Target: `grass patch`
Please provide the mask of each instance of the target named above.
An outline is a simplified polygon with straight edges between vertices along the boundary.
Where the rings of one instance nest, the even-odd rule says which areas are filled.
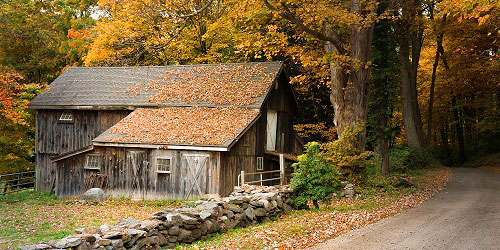
[[[0,196],[0,210],[2,214],[0,217],[0,249],[11,249],[19,245],[31,244],[43,241],[62,238],[73,233],[75,228],[90,226],[99,226],[103,224],[112,224],[123,218],[145,219],[150,217],[152,213],[164,209],[178,207],[184,204],[186,201],[172,200],[133,201],[127,198],[115,198],[100,202],[81,204],[74,198],[59,198],[54,195],[29,190],[3,196]]]

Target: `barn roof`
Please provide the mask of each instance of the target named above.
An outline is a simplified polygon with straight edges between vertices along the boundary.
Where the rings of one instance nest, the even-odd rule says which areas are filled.
[[[30,107],[36,109],[58,109],[62,108],[71,109],[133,109],[137,107],[164,107],[187,106],[236,106],[250,108],[260,108],[275,79],[279,76],[283,66],[283,62],[264,62],[260,63],[214,64],[174,66],[155,66],[119,67],[70,67],[50,84],[47,91],[39,95],[30,103]]]
[[[109,145],[114,143],[123,144],[183,145],[205,147],[208,146],[214,146],[227,148],[259,117],[259,111],[255,109],[242,108],[236,107],[196,107],[191,107],[142,108],[137,109],[119,122],[93,140],[94,144],[98,144]]]

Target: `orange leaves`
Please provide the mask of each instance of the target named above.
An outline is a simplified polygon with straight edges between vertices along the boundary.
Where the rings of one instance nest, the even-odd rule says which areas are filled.
[[[170,108],[150,109],[138,109],[107,131],[113,134],[118,135],[118,137],[110,137],[105,141],[116,142],[133,142],[142,143],[165,144],[209,145],[221,145],[236,137],[258,114],[257,110],[229,107],[208,108],[200,107],[168,107]]]
[[[150,83],[145,89],[157,90],[156,93],[150,97],[149,101],[155,103],[173,102],[194,103],[225,104],[236,105],[240,106],[255,103],[257,97],[263,96],[271,85],[275,75],[274,73],[266,73],[264,66],[257,64],[249,65],[207,65],[193,66],[187,70],[180,68],[173,69],[168,72],[158,80]]]
[[[21,113],[26,106],[28,101],[24,100],[24,101],[19,99],[20,93],[23,88],[20,82],[24,79],[22,76],[16,72],[4,69],[0,69],[0,115],[16,123],[21,122]]]

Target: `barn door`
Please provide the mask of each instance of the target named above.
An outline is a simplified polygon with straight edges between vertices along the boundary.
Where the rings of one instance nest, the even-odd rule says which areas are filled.
[[[277,123],[277,112],[273,110],[268,110],[267,113],[267,123],[266,132],[267,136],[266,145],[266,150],[271,151],[275,151],[276,149],[276,143]]]
[[[195,197],[201,197],[202,195],[207,193],[207,187],[208,179],[209,175],[207,174],[208,170],[209,160],[210,156],[207,154],[183,154],[183,168],[187,171],[184,180],[184,198]]]
[[[132,193],[132,197],[135,198],[145,199],[147,195],[147,188],[149,180],[148,181],[149,165],[147,161],[147,156],[146,152],[142,151],[127,151],[127,166],[131,174],[127,177],[129,177],[130,185]]]

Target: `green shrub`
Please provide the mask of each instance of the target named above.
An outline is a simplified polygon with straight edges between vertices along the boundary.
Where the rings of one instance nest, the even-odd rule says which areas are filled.
[[[323,152],[321,152],[319,143],[315,142],[311,142],[306,145],[306,153],[298,157],[298,163],[294,164],[295,171],[291,180],[291,186],[295,193],[294,203],[299,208],[307,207],[308,200],[312,200],[316,208],[318,208],[318,202],[326,200],[328,196],[339,189],[341,185],[338,173],[334,167],[326,159]]]
[[[359,135],[362,131],[361,127],[352,129],[345,129],[342,138],[329,143],[321,145],[317,142],[313,142],[306,145],[306,154],[299,156],[299,162],[294,165],[295,171],[291,181],[291,186],[296,194],[294,202],[297,207],[305,207],[310,199],[312,200],[315,207],[318,207],[318,202],[328,200],[332,193],[338,191],[341,187],[341,180],[356,181],[357,178],[364,177],[366,168],[374,164],[373,157],[373,152],[360,150],[355,146]]]
[[[391,171],[400,173],[409,171],[417,169],[422,169],[430,166],[434,164],[431,155],[427,151],[406,145],[398,145],[392,149],[390,153],[390,157]]]

